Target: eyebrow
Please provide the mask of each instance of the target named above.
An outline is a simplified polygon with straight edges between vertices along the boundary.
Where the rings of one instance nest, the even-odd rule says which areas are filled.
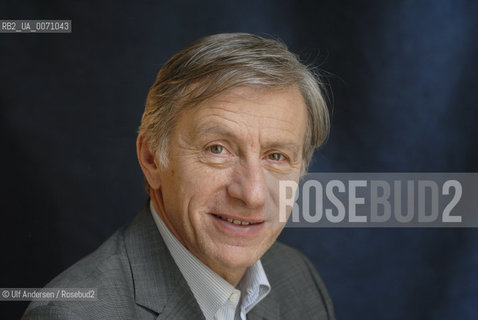
[[[198,128],[195,128],[194,133],[197,136],[201,136],[207,134],[215,134],[223,136],[226,136],[231,138],[238,139],[238,137],[232,132],[223,127],[217,125],[212,123],[208,123],[208,124],[203,125]]]
[[[194,130],[194,134],[199,137],[203,136],[207,134],[215,134],[226,137],[230,138],[233,140],[242,140],[238,136],[228,129],[218,125],[211,123],[210,123],[200,126]],[[271,141],[265,143],[264,148],[267,149],[287,149],[291,151],[294,158],[297,159],[300,151],[300,146],[295,143],[291,141],[286,141],[282,142],[278,141]]]

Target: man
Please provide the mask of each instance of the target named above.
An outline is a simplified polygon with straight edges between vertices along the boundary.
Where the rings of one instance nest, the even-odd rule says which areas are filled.
[[[201,39],[175,55],[164,65],[149,93],[137,140],[138,159],[145,177],[150,200],[137,217],[127,226],[119,230],[96,251],[73,266],[49,283],[48,287],[98,287],[98,301],[64,302],[54,301],[31,303],[23,319],[327,319],[334,319],[332,304],[324,285],[310,262],[300,253],[275,241],[286,222],[279,219],[279,181],[284,180],[298,180],[310,161],[314,148],[322,143],[327,133],[328,113],[317,82],[312,73],[280,42],[248,34],[220,34]]]

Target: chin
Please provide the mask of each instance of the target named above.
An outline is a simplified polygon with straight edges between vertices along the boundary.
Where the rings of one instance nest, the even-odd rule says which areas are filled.
[[[264,252],[260,252],[257,250],[252,250],[251,248],[239,247],[230,247],[226,248],[223,248],[219,253],[216,260],[222,265],[227,268],[233,269],[244,268],[248,268],[259,260]]]

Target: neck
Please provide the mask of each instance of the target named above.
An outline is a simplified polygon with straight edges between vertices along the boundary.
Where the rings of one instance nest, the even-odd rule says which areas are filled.
[[[247,269],[248,268],[241,268],[230,270],[232,269],[223,269],[216,267],[215,269],[205,262],[201,260],[204,263],[216,273],[224,279],[235,288],[243,277]]]

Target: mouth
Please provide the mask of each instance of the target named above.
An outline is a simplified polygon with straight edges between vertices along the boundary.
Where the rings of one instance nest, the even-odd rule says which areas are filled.
[[[263,223],[263,221],[249,221],[236,219],[222,216],[215,214],[212,215],[222,220],[238,226],[246,226],[255,225]]]

